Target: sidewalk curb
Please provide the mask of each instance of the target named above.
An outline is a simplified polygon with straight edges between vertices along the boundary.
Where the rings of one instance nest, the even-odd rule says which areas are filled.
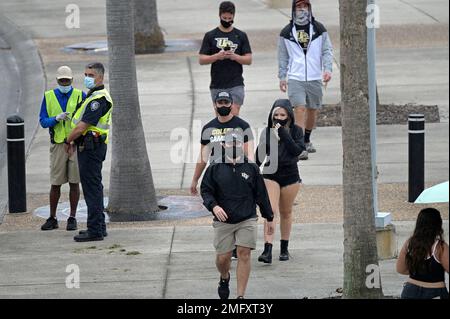
[[[41,97],[46,87],[46,76],[42,60],[39,51],[31,37],[22,30],[9,19],[0,13],[0,33],[2,37],[11,47],[11,52],[15,59],[19,73],[20,83],[16,83],[20,88],[18,112],[24,119],[25,123],[25,146],[26,158],[28,156],[31,145],[38,128],[38,118],[40,102]],[[0,224],[2,223],[5,212],[6,214],[7,198],[7,193],[0,195]],[[6,165],[0,175],[5,177],[3,182],[6,184],[7,168]],[[4,187],[5,192],[7,187]]]

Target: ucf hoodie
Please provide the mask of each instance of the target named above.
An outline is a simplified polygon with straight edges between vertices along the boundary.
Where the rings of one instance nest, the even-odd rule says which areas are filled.
[[[213,208],[218,204],[226,213],[229,216],[225,223],[233,224],[238,223],[251,218],[257,217],[256,210],[256,204],[260,209],[261,215],[269,221],[273,221],[273,214],[268,195],[263,178],[260,174],[258,166],[254,163],[249,162],[246,158],[243,163],[238,163],[234,164],[227,161],[215,161],[208,167],[204,175],[201,185],[201,195],[203,199],[203,204],[209,211],[213,212]],[[214,215],[214,220],[219,220]]]
[[[295,6],[296,0],[293,0],[292,11],[292,19],[288,25],[284,27],[280,34],[278,46],[278,54],[279,72],[278,76],[280,80],[287,80],[291,79],[299,81],[306,81],[321,80],[323,71],[332,72],[333,56],[333,51],[331,42],[327,31],[323,25],[315,19],[312,13],[311,5],[309,1],[305,1],[309,7],[310,16],[309,31],[308,33],[309,39],[308,47],[304,50],[299,42],[297,28],[295,24]]]

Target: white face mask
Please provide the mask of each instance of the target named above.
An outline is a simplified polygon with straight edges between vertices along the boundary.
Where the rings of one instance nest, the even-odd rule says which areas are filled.
[[[305,9],[300,9],[302,10],[297,10],[295,14],[295,23],[299,25],[305,25],[310,22],[310,16],[309,11]]]

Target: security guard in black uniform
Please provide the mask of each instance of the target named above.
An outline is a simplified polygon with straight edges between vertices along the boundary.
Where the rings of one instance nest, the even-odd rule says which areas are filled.
[[[104,72],[104,66],[100,63],[91,63],[86,66],[85,71],[85,85],[89,90],[86,98],[77,107],[72,117],[72,122],[73,130],[65,142],[67,152],[71,153],[75,151],[75,144],[77,147],[77,151],[82,188],[88,211],[87,230],[80,231],[79,235],[75,236],[74,240],[78,242],[95,241],[102,240],[107,236],[104,211],[103,196],[102,173],[101,175],[102,164],[105,159],[107,148],[109,130],[113,105],[112,99],[103,84]]]

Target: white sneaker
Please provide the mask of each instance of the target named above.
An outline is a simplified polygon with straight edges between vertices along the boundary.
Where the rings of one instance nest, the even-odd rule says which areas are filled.
[[[308,153],[315,153],[316,151],[316,150],[311,142],[307,143],[305,143],[306,149]]]
[[[298,157],[299,160],[307,160],[308,158],[308,151],[306,150],[304,150]]]

